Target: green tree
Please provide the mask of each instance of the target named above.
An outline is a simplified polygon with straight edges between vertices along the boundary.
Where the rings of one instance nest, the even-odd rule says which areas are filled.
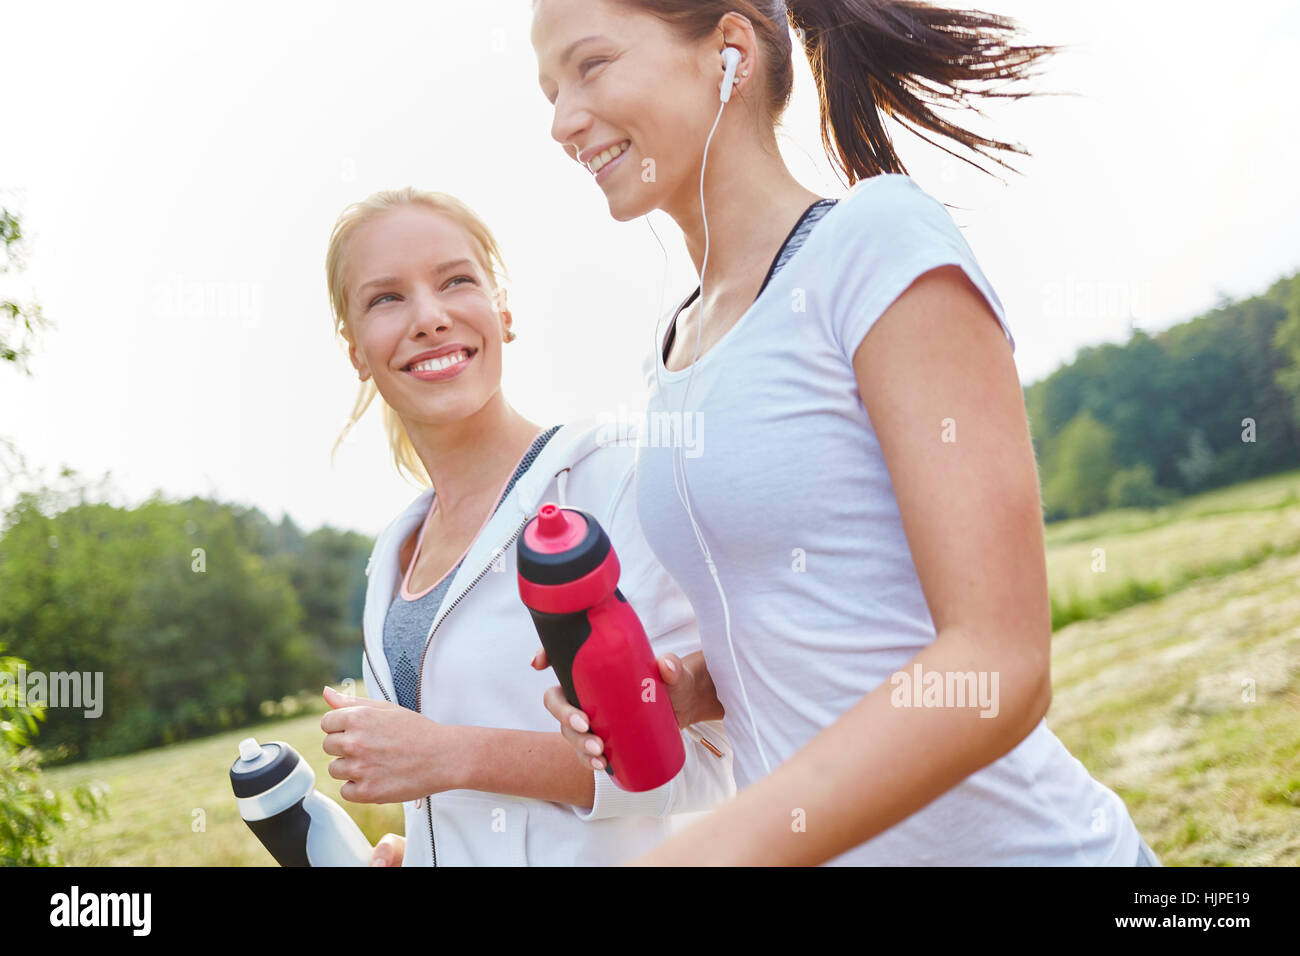
[[[17,298],[0,297],[0,367],[11,367],[28,375],[32,374],[28,365],[32,345],[38,332],[50,325],[38,304],[21,302]],[[0,206],[0,275],[21,271],[25,266],[26,241],[18,215]],[[0,489],[14,489],[27,476],[29,468],[13,441],[0,434]]]
[[[1265,293],[1238,302],[1223,296],[1214,310],[1152,336],[1136,329],[1125,345],[1104,344],[1081,349],[1071,362],[1025,389],[1025,399],[1044,495],[1045,517],[1064,515],[1066,499],[1079,508],[1079,482],[1064,476],[1058,453],[1067,425],[1083,412],[1114,434],[1115,494],[1107,484],[1107,501],[1153,501],[1167,494],[1198,491],[1300,466],[1300,274],[1277,281]],[[1136,467],[1150,466],[1151,482]],[[1058,501],[1054,512],[1049,509],[1053,496]]]
[[[0,361],[12,363],[18,370],[30,375],[28,363],[33,337],[49,323],[38,304],[21,302],[16,299],[0,298]],[[7,209],[0,207],[0,275],[25,268],[26,243],[19,217]]]
[[[248,548],[248,526],[237,509],[199,499],[179,504],[155,497],[130,510],[80,498],[71,504],[49,489],[20,496],[0,545],[0,636],[43,672],[102,672],[103,715],[92,720],[77,708],[51,708],[45,735],[74,758],[106,756],[211,733],[258,719],[260,704],[332,679],[328,660],[318,654],[301,628],[302,612],[285,568]]]
[[[1044,504],[1047,518],[1082,516],[1103,509],[1107,504],[1107,493],[1115,468],[1115,435],[1086,411],[1075,416],[1057,438],[1049,466],[1050,473],[1044,480]]]
[[[1188,440],[1186,454],[1178,460],[1178,468],[1186,488],[1191,491],[1198,491],[1209,484],[1213,474],[1215,465],[1214,455],[1200,428],[1191,430]]]
[[[331,681],[355,674],[361,638],[360,628],[367,580],[364,571],[373,543],[355,532],[337,530],[327,526],[312,531],[301,539],[301,550],[298,554],[282,553],[281,560],[285,563],[304,613],[303,628],[313,642],[315,653],[332,664]]]
[[[57,793],[41,784],[40,753],[30,742],[38,734],[37,721],[44,718],[44,708],[27,700],[21,677],[26,671],[26,661],[0,653],[0,865],[39,866],[59,865],[60,857],[55,840],[57,834],[73,817],[70,807],[74,805],[92,818],[108,816],[107,785],[98,782],[76,786],[67,794]]]
[[[1107,488],[1107,506],[1113,508],[1125,508],[1129,507],[1146,508],[1157,507],[1172,501],[1178,494],[1170,489],[1161,488],[1156,484],[1153,471],[1150,465],[1141,463],[1130,468],[1117,471],[1113,474]]]
[[[0,654],[0,865],[58,865],[59,855],[55,841],[56,831],[71,819],[70,802],[94,817],[107,814],[106,788],[97,784],[77,786],[65,795],[43,786],[40,767],[41,752],[31,743],[38,734],[37,722],[44,719],[44,708],[28,700],[20,676],[28,671],[26,660]],[[0,298],[0,361],[30,375],[28,364],[33,336],[48,324],[38,305],[26,305],[9,298]],[[18,216],[0,207],[0,275],[23,267],[23,233]],[[26,464],[12,441],[0,436],[0,472],[6,485],[12,486],[18,476],[27,473]],[[6,649],[0,641],[0,652]]]
[[[1300,428],[1300,274],[1288,281],[1286,290],[1278,289],[1287,316],[1276,329],[1273,344],[1280,354],[1284,363],[1277,371],[1275,378],[1277,386],[1291,399],[1291,416],[1294,424]]]
[[[1288,314],[1276,295],[1277,287],[1267,293],[1234,303],[1161,333],[1174,363],[1176,386],[1170,396],[1181,424],[1168,436],[1176,440],[1165,448],[1157,481],[1190,492],[1271,473],[1300,465],[1300,433],[1292,419],[1292,400],[1278,384],[1278,373],[1285,363],[1284,355],[1274,344]],[[1242,441],[1248,420],[1253,423],[1254,441]],[[1193,434],[1199,430],[1200,437],[1193,442]]]

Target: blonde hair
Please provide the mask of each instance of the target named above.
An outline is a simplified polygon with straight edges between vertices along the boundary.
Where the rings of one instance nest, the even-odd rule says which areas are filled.
[[[405,206],[423,206],[459,224],[467,235],[490,284],[495,302],[500,303],[499,293],[509,278],[497,241],[483,220],[463,202],[447,194],[406,187],[401,189],[380,191],[344,209],[332,231],[326,258],[326,275],[336,335],[347,348],[355,344],[348,321],[348,294],[345,278],[348,241],[357,229],[377,216]],[[379,395],[385,429],[396,470],[425,489],[432,484],[400,417]],[[331,449],[331,465],[339,445],[379,393],[373,379],[362,383],[349,420]]]

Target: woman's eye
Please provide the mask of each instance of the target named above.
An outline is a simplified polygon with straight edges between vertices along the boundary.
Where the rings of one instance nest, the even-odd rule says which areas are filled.
[[[370,307],[373,307],[379,303],[384,299],[391,298],[395,298],[394,294],[386,294],[376,298],[370,303]]]
[[[589,67],[593,67],[593,65],[599,65],[607,62],[607,58],[593,58],[583,62],[583,63],[580,67],[579,72],[580,76],[585,76],[588,71],[589,73]]]
[[[467,276],[457,276],[451,280],[448,284],[450,285],[462,279],[477,285],[476,280],[471,277]]]

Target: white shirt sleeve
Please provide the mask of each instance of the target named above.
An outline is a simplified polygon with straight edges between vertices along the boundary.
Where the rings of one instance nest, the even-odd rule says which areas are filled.
[[[947,265],[960,266],[992,310],[1014,352],[1016,345],[1007,324],[1003,305],[981,269],[971,249],[946,208],[906,175],[889,174],[861,181],[841,203],[844,215],[833,220],[837,232],[836,253],[825,263],[829,273],[824,275],[828,307],[823,313],[830,325],[829,333],[841,351],[850,361],[874,324],[915,281],[929,271]]]
[[[656,657],[675,652],[680,659],[701,648],[694,610],[680,588],[656,558],[645,540],[637,514],[631,465],[615,488],[605,529],[621,565],[619,589],[640,619]],[[673,779],[653,790],[636,793],[621,790],[604,770],[594,771],[595,796],[592,808],[570,807],[580,819],[591,820],[630,815],[662,817],[672,814],[708,810],[735,795],[732,746],[721,721],[707,721],[693,726],[722,756],[717,756],[686,731],[682,731],[686,757],[683,768]]]

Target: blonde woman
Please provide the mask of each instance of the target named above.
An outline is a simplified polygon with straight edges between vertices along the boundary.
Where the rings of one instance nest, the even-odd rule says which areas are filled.
[[[640,616],[655,652],[676,663],[700,647],[694,617],[686,598],[654,558],[640,530],[632,487],[635,448],[598,442],[599,428],[589,423],[542,427],[515,411],[501,391],[503,349],[515,336],[500,279],[506,275],[497,243],[479,216],[452,196],[406,189],[376,193],[343,211],[330,240],[325,271],[337,330],[363,385],[351,419],[355,422],[378,394],[396,468],[425,487],[377,538],[367,571],[362,663],[369,700],[325,691],[332,709],[321,721],[331,777],[343,780],[342,797],[362,803],[403,803],[406,835],[387,835],[375,850],[376,865],[601,865],[644,851],[667,837],[670,814],[707,809],[734,793],[729,742],[719,721],[702,722],[687,735],[687,764],[673,781],[646,793],[625,793],[611,782],[600,757],[579,766],[537,699],[553,679],[526,666],[538,637],[517,590],[514,542],[541,504],[552,500],[590,512],[604,525],[622,565],[621,589]],[[681,670],[660,666],[675,698],[686,690]]]

